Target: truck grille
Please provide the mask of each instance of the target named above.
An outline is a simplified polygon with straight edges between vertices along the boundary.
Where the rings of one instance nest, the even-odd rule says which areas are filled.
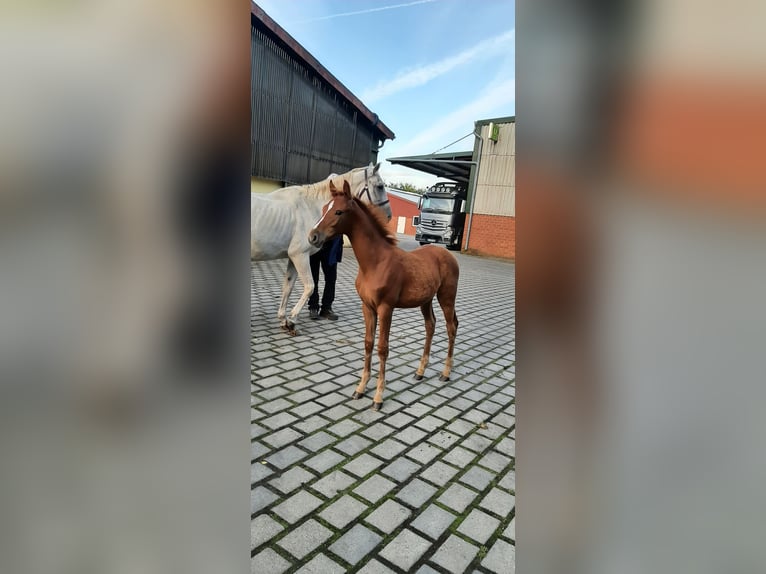
[[[421,226],[424,232],[434,231],[439,232],[445,230],[447,226],[445,222],[439,221],[434,219],[426,218],[421,218]]]

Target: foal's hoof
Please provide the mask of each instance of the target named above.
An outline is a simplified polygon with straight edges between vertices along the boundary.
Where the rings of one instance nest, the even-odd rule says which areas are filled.
[[[374,400],[370,409],[376,412],[380,411],[382,407],[383,402],[375,402]]]
[[[420,375],[416,373],[414,376],[414,380],[419,381],[423,379],[425,377],[422,375]]]
[[[361,398],[364,396],[364,393],[354,392],[351,398],[355,400]]]
[[[439,380],[443,382],[449,381],[450,380],[450,376],[440,375]]]

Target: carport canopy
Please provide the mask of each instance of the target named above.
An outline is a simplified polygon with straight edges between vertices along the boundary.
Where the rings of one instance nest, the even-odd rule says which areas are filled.
[[[462,184],[468,185],[471,167],[473,163],[473,151],[466,151],[464,152],[454,152],[416,156],[406,156],[387,159],[390,163],[400,165],[444,178],[450,179]]]

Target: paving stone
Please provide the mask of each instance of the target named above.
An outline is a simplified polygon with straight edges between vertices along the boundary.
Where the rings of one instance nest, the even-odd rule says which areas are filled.
[[[319,429],[327,426],[327,420],[323,418],[319,415],[316,414],[292,426],[306,434],[310,434]]]
[[[314,475],[307,471],[299,467],[294,467],[268,482],[269,484],[284,494],[288,494],[305,483],[315,478]]]
[[[504,536],[515,542],[516,538],[515,535],[515,516],[511,521],[507,528],[504,530],[503,535]]]
[[[280,469],[283,469],[299,461],[309,455],[306,452],[295,446],[291,445],[270,455],[264,460]]]
[[[408,445],[402,443],[391,438],[384,441],[373,448],[372,448],[370,452],[385,460],[391,460],[403,451],[407,449]]]
[[[336,435],[341,437],[345,437],[356,431],[363,426],[354,421],[350,419],[346,419],[328,428],[327,430],[332,433]]]
[[[404,457],[399,457],[381,470],[382,473],[392,478],[400,483],[404,482],[420,469],[420,465]]]
[[[301,490],[274,507],[273,512],[278,515],[290,524],[294,523],[304,516],[310,513],[322,504],[322,500],[303,490]]]
[[[472,433],[475,428],[475,425],[463,420],[455,420],[447,426],[445,430],[454,434],[460,437],[464,437]]]
[[[435,484],[440,487],[446,485],[459,470],[440,461],[434,463],[424,471],[420,473],[419,477]]]
[[[417,461],[423,465],[427,464],[443,452],[441,450],[431,444],[424,442],[415,447],[405,454],[407,457]]]
[[[480,454],[483,453],[491,446],[492,442],[491,440],[477,433],[475,433],[463,441],[462,440],[461,446],[468,449]]]
[[[400,490],[396,496],[399,499],[413,507],[418,508],[422,506],[438,489],[417,478],[408,483],[405,487]]]
[[[474,558],[478,552],[479,548],[471,544],[452,534],[440,547],[432,557],[431,561],[440,566],[455,574],[462,574]]]
[[[363,410],[351,418],[366,426],[386,416],[383,412],[379,411],[374,411],[368,407],[366,401],[364,402]],[[369,436],[368,431],[365,431],[365,435]]]
[[[438,418],[434,416],[429,415],[414,422],[415,426],[419,427],[429,433],[439,428],[445,424],[443,420]]]
[[[278,398],[278,399],[263,403],[258,408],[267,414],[272,415],[278,412],[286,409],[293,406],[293,403],[288,401],[283,398]]]
[[[356,524],[352,529],[332,544],[329,548],[332,552],[343,559],[350,564],[355,565],[372,551],[383,538],[360,524]]]
[[[409,406],[405,408],[403,412],[408,415],[414,417],[418,419],[425,416],[428,412],[432,410],[432,407],[421,402],[418,402],[414,404],[410,401],[404,400],[400,394],[397,399],[409,405]],[[415,397],[415,400],[420,401],[420,396],[414,393],[411,395]]]
[[[335,445],[333,448],[339,450],[349,456],[352,456],[368,447],[372,442],[358,435],[352,435],[352,436]]]
[[[381,531],[387,534],[391,533],[407,519],[410,515],[411,511],[393,500],[387,500],[373,512],[365,518],[366,522],[376,527]]]
[[[410,445],[412,445],[418,442],[426,436],[427,436],[427,433],[421,430],[411,426],[403,430],[401,430],[394,435],[397,439]]]
[[[478,509],[474,509],[470,513],[460,525],[457,531],[481,544],[485,544],[500,524],[500,521],[490,516],[484,512]]]
[[[297,571],[296,574],[344,574],[347,570],[323,554],[319,554]]]
[[[496,574],[513,574],[515,571],[515,547],[507,542],[499,539],[494,543],[481,563],[481,565]]]
[[[496,472],[500,472],[506,468],[510,463],[511,459],[495,451],[490,451],[481,458],[478,462],[480,465],[493,470]]]
[[[379,555],[406,572],[410,571],[412,567],[425,553],[431,546],[430,542],[408,529],[403,529],[391,542],[386,545]]]
[[[338,439],[336,439],[323,431],[320,431],[302,440],[298,444],[306,449],[310,452],[316,452],[322,448]]]
[[[250,433],[251,439],[256,438],[264,434],[269,432],[269,430],[257,424],[251,424]]]
[[[251,461],[256,460],[262,459],[267,453],[271,452],[270,448],[258,442],[254,441],[255,442],[251,442]]]
[[[446,421],[450,421],[459,415],[460,411],[448,405],[445,405],[435,410],[432,414]]]
[[[342,462],[346,457],[329,449],[321,452],[304,463],[304,464],[320,473],[322,473]]]
[[[251,465],[251,485],[260,482],[270,476],[274,474],[274,471],[267,465],[260,462],[256,462]]]
[[[357,574],[395,574],[395,572],[386,566],[374,559],[373,559],[357,572]]]
[[[300,438],[304,435],[289,428],[285,428],[262,438],[261,440],[275,448],[279,448]]]
[[[280,574],[286,571],[292,564],[286,560],[270,548],[267,548],[251,559],[251,573],[259,573]]]
[[[444,531],[454,522],[456,516],[445,510],[431,503],[410,525],[424,533],[434,540],[439,538]]]
[[[339,492],[343,491],[351,485],[355,483],[355,479],[347,474],[339,470],[335,470],[312,485],[310,487],[328,498],[332,498]]]
[[[378,422],[364,431],[364,435],[369,438],[375,441],[379,441],[394,432],[395,429],[381,422]]]
[[[271,518],[268,515],[262,514],[255,517],[251,522],[251,550],[252,550],[271,539],[277,534],[283,530],[283,527],[276,521]]]
[[[471,486],[480,491],[484,490],[490,483],[494,477],[494,475],[487,471],[476,466],[473,466],[462,475],[459,479],[459,481],[470,486]]]
[[[439,448],[445,449],[451,447],[460,440],[460,437],[450,432],[444,430],[440,430],[426,440],[430,443],[434,445]]]
[[[262,419],[259,421],[261,425],[266,427],[272,430],[276,430],[285,426],[289,426],[299,420],[292,415],[286,412],[281,412],[281,413]]]
[[[325,407],[315,402],[305,402],[290,410],[290,413],[300,418],[304,418],[322,411]]]
[[[389,417],[385,420],[387,424],[396,428],[400,428],[404,427],[416,419],[401,412],[399,412]]]
[[[322,416],[331,420],[335,421],[339,421],[351,415],[354,411],[348,407],[342,404],[339,404],[335,406],[322,412]]]
[[[350,399],[347,396],[338,392],[335,392],[328,395],[322,396],[315,400],[326,407],[331,407],[340,404]]]
[[[475,492],[459,484],[452,484],[437,500],[441,503],[458,512],[462,513],[477,496]]]
[[[366,453],[363,453],[346,464],[343,468],[359,477],[365,476],[383,464],[382,461]]]
[[[487,413],[480,411],[476,409],[472,409],[461,415],[461,418],[470,422],[474,425],[477,425],[486,421],[489,417]]]
[[[442,574],[431,567],[429,565],[425,564],[418,569],[415,574]]]
[[[251,490],[251,514],[258,512],[279,498],[276,494],[272,492],[263,486],[259,486]]]
[[[504,438],[496,445],[496,449],[501,453],[507,456],[511,457],[515,457],[515,440],[508,438]]]
[[[444,457],[443,460],[461,468],[467,468],[476,457],[477,456],[475,452],[465,449],[460,446],[456,446],[449,451]]]
[[[435,407],[441,405],[449,400],[447,397],[444,397],[435,393],[424,396],[421,400],[421,402],[430,406]]]
[[[341,529],[354,520],[355,520],[364,512],[369,508],[366,505],[354,498],[348,495],[344,495],[337,501],[322,511],[319,516],[337,528]]]
[[[515,471],[511,470],[511,471],[507,472],[505,476],[499,481],[498,486],[515,492]]]
[[[496,488],[494,488],[480,501],[479,506],[503,518],[509,515],[515,504],[515,497],[507,493]]]
[[[300,526],[291,531],[288,535],[279,540],[277,544],[286,550],[294,557],[301,559],[310,553],[327,539],[331,537],[332,532],[314,520],[309,520]]]
[[[353,492],[374,503],[387,494],[390,490],[394,488],[395,484],[389,480],[379,475],[374,475],[354,489]]]

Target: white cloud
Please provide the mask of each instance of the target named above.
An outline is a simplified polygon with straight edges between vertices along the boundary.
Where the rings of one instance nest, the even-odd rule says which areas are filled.
[[[515,79],[507,79],[489,83],[481,92],[480,96],[449,114],[441,118],[435,119],[432,126],[419,133],[416,137],[399,145],[390,145],[387,157],[428,154],[472,130],[475,121],[498,115],[510,115],[514,112],[508,111],[515,102]],[[466,144],[464,139],[462,147],[471,148],[472,143]]]
[[[481,42],[455,55],[443,59],[437,62],[421,66],[417,68],[400,72],[393,80],[385,80],[364,92],[361,99],[366,102],[371,102],[382,99],[393,94],[404,90],[423,85],[434,79],[447,73],[460,66],[477,59],[493,56],[500,52],[514,49],[515,30],[511,29],[499,35]]]

